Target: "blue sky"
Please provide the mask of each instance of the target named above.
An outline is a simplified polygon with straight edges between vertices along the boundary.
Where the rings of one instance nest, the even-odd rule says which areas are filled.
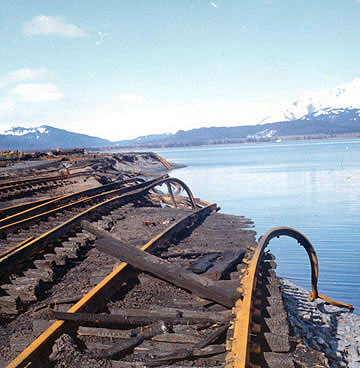
[[[140,135],[169,132],[203,126],[227,126],[256,124],[269,115],[275,116],[288,104],[309,93],[337,86],[359,77],[360,53],[360,0],[104,0],[35,0],[1,0],[0,15],[0,131],[15,126],[38,126],[44,124],[114,140],[134,138]]]

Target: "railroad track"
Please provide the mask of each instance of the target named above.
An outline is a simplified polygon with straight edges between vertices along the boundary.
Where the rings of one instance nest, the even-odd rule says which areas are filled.
[[[24,308],[24,304],[37,300],[39,296],[39,292],[43,287],[43,282],[52,282],[54,275],[54,264],[60,267],[66,265],[66,260],[77,259],[82,244],[87,244],[86,236],[80,235],[73,237],[71,231],[83,217],[91,216],[100,209],[115,206],[145,192],[151,184],[157,182],[161,179],[154,179],[146,182],[137,177],[128,180],[62,196],[42,203],[36,202],[31,208],[28,204],[16,206],[19,211],[0,220],[0,232],[1,236],[0,273],[1,286],[0,307],[3,314],[20,313]],[[7,214],[14,212],[14,206],[2,211]],[[67,241],[59,242],[58,238],[66,235]],[[137,184],[140,179],[141,183]]]
[[[16,264],[19,257],[24,257],[20,263],[24,264],[28,255],[44,253],[33,263],[42,267],[66,267],[56,248],[76,250],[70,267],[53,283],[42,280],[51,285],[46,295],[28,301],[27,309],[20,310],[8,305],[8,312],[14,311],[18,316],[5,324],[14,330],[9,338],[7,358],[8,367],[95,367],[152,367],[156,366],[235,367],[294,367],[286,313],[283,306],[279,282],[274,272],[276,264],[273,256],[265,250],[272,237],[285,235],[296,238],[309,254],[312,267],[312,298],[323,297],[317,290],[318,271],[316,253],[308,240],[294,229],[278,228],[266,233],[257,244],[251,221],[242,217],[218,214],[218,206],[195,199],[184,183],[174,178],[161,178],[133,186],[86,209],[52,231],[50,235],[43,235],[24,244],[2,265]],[[49,242],[55,251],[51,259],[46,252]],[[188,196],[180,195],[184,190]],[[168,189],[165,193],[159,187]]]
[[[7,201],[19,198],[27,197],[35,193],[45,192],[47,191],[69,183],[73,178],[92,175],[90,171],[83,171],[75,173],[66,175],[61,175],[45,176],[41,177],[18,180],[4,181],[0,182],[0,201]]]

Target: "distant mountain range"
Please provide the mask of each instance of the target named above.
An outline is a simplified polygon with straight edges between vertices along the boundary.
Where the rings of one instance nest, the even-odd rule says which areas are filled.
[[[70,132],[65,130],[56,128],[46,125],[39,126],[41,127],[31,128],[15,127],[0,134],[0,149],[5,150],[12,150],[33,151],[50,149],[54,149],[58,147],[68,149],[70,148],[97,147],[105,146],[113,143],[108,140],[77,133]]]
[[[15,127],[0,134],[0,149],[32,151],[59,148],[98,148],[105,147],[110,148],[153,147],[197,145],[220,143],[229,143],[263,141],[274,141],[282,137],[297,136],[301,138],[316,136],[330,136],[346,134],[360,134],[360,78],[350,83],[315,94],[304,97],[291,105],[283,112],[281,121],[255,125],[228,127],[216,127],[192,129],[187,131],[181,130],[174,134],[169,133],[141,136],[134,139],[115,142],[83,134],[75,133],[45,125],[35,128]]]

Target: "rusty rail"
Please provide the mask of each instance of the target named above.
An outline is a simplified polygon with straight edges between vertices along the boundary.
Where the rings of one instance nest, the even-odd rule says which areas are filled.
[[[36,178],[19,180],[17,181],[1,182],[0,185],[0,191],[6,190],[14,188],[18,188],[22,186],[37,184],[43,182],[55,181],[62,180],[75,177],[87,175],[91,175],[93,173],[89,171],[82,171],[84,172],[79,172],[71,174],[65,175],[61,175]]]
[[[63,202],[73,201],[80,197],[80,202],[92,198],[96,198],[97,194],[100,198],[102,193],[106,192],[110,194],[112,189],[114,194],[117,190],[122,189],[126,184],[130,184],[140,179],[136,175],[135,177],[128,179],[111,183],[93,188],[67,194],[51,199],[36,202],[32,202],[25,204],[7,208],[3,210],[2,214],[7,214],[7,217],[0,219],[0,230],[8,228],[12,225],[21,221],[28,221],[37,215],[41,215],[54,209],[60,209]],[[168,177],[165,175],[160,177],[163,178]],[[71,207],[71,202],[67,204]],[[20,211],[15,212],[16,210]]]
[[[122,201],[134,197],[148,193],[153,188],[162,184],[174,181],[183,186],[188,194],[193,209],[198,209],[191,191],[181,180],[174,178],[166,178],[164,179],[156,179],[129,187],[124,188],[87,198],[83,201],[81,203],[100,198],[105,200],[87,209],[60,225],[54,228],[42,235],[24,244],[15,246],[12,252],[0,256],[0,275],[6,272],[20,262],[33,254],[46,247],[48,243],[55,240],[73,228],[79,225],[81,220],[82,220],[92,212],[117,201]],[[54,213],[59,210],[59,208],[57,208],[48,212]],[[11,226],[13,228],[20,225],[16,224]],[[22,223],[27,222],[29,219],[25,219]],[[110,195],[110,199],[104,199]],[[68,206],[63,206],[63,208],[68,208]],[[35,218],[41,215],[36,215]],[[4,230],[5,226],[1,229]]]
[[[94,312],[100,308],[106,301],[110,297],[121,288],[121,284],[126,280],[126,274],[129,268],[127,263],[123,262],[118,266],[96,286],[90,291],[78,302],[67,311],[67,313],[88,312]],[[70,324],[62,320],[59,320],[55,322],[9,364],[7,368],[31,367],[34,362],[36,365],[36,357],[41,355],[62,333]],[[192,223],[198,222],[210,213],[217,210],[216,204],[212,204],[184,217],[174,224],[170,226],[164,231],[160,233],[144,245],[141,249],[144,251],[151,252],[163,241],[172,237],[177,233],[188,227]]]
[[[159,160],[164,166],[167,170],[171,170],[172,166],[169,162],[154,152],[152,152],[153,156]]]
[[[252,346],[250,338],[252,330],[252,315],[254,311],[253,305],[255,298],[254,293],[258,276],[259,268],[266,248],[271,240],[276,237],[287,236],[296,239],[300,245],[304,247],[309,257],[311,268],[311,278],[312,290],[309,294],[309,300],[313,301],[317,298],[321,298],[330,304],[346,308],[352,311],[354,307],[350,304],[335,301],[319,293],[317,286],[319,270],[316,252],[310,241],[301,233],[295,229],[287,227],[278,227],[268,231],[259,239],[259,243],[251,259],[245,260],[248,266],[241,280],[241,290],[243,293],[243,299],[238,300],[233,310],[235,317],[233,321],[233,330],[234,328],[233,338],[229,347],[230,352],[226,355],[227,368],[241,368],[256,367],[250,363],[250,354],[252,349],[256,350],[256,346]]]

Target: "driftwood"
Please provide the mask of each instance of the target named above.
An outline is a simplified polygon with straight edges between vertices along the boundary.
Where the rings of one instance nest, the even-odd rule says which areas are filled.
[[[60,312],[48,310],[39,316],[42,319],[71,321],[80,323],[95,323],[101,325],[125,326],[134,325],[140,326],[150,324],[160,320],[160,321],[164,320],[169,323],[174,324],[181,324],[185,325],[189,324],[206,323],[217,323],[219,319],[203,318],[195,318],[171,317],[167,316],[166,318],[159,316],[139,316],[103,314],[83,313],[74,313]]]
[[[191,358],[198,356],[218,354],[225,352],[225,347],[221,345],[216,345],[208,346],[217,340],[221,336],[226,332],[230,325],[230,323],[226,323],[225,325],[219,327],[205,338],[198,343],[194,345],[189,349],[180,349],[170,354],[167,354],[153,359],[145,365],[151,367],[161,365],[165,362],[168,362],[182,359]]]
[[[82,228],[97,236],[96,246],[99,250],[122,260],[128,263],[142,271],[147,272],[159,278],[191,292],[199,296],[216,302],[229,308],[231,308],[239,297],[237,291],[217,286],[215,282],[204,277],[195,274],[175,264],[172,264],[158,257],[149,254],[135,247],[123,243],[119,240],[93,225],[87,221],[81,221]]]

